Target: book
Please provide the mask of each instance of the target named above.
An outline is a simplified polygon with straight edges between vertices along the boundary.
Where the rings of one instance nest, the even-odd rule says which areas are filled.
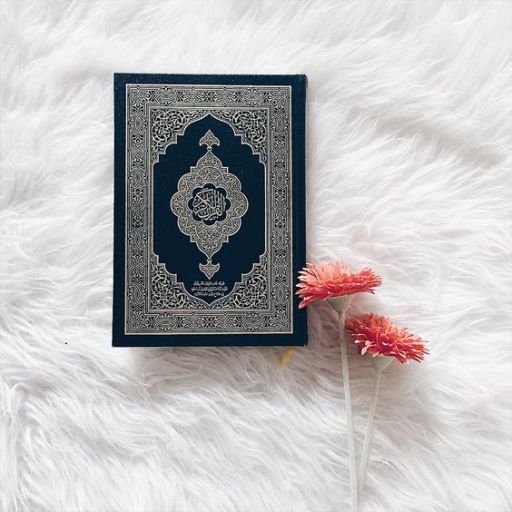
[[[294,288],[298,271],[305,265],[305,103],[307,79],[305,75],[204,75],[114,74],[115,133],[113,346],[304,345],[308,342],[305,310],[299,310]]]

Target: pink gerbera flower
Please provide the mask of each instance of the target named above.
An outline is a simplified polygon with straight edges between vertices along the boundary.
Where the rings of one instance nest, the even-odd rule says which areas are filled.
[[[348,333],[355,341],[361,350],[361,354],[368,352],[374,357],[380,356],[387,357],[393,357],[402,363],[407,362],[410,360],[421,361],[428,352],[421,338],[413,334],[406,329],[395,325],[386,317],[370,313],[346,321],[345,328]]]
[[[373,293],[375,288],[381,285],[382,279],[370,269],[366,268],[356,272],[352,272],[339,262],[332,263],[308,264],[303,270],[299,272],[299,281],[297,294],[302,300],[299,305],[299,308],[303,308],[315,301],[323,299],[352,295],[361,292],[368,292]]]

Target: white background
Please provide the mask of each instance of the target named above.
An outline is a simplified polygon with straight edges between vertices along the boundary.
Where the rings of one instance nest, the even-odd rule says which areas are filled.
[[[429,340],[430,357],[422,364],[391,365],[383,380],[364,511],[404,511],[503,512],[511,510],[511,328],[510,324],[511,16],[510,2],[329,2],[170,2],[1,0],[0,12],[0,102],[0,509],[5,512],[222,511],[330,512],[349,510],[345,417],[335,321],[325,304],[310,307],[309,348],[300,349],[284,371],[277,367],[278,349],[111,349],[113,115],[112,72],[265,73],[306,73],[308,77],[308,256],[311,261],[341,260],[354,266],[371,265],[385,280],[377,295],[358,298],[351,313],[377,310]],[[363,436],[372,369],[352,345],[350,353],[358,450]]]

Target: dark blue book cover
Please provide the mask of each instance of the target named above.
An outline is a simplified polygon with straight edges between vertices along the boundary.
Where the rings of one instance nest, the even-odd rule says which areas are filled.
[[[114,79],[115,108],[114,267],[113,346],[279,345],[305,345],[307,341],[306,312],[298,309],[298,300],[294,292],[297,273],[305,265],[305,101],[307,78],[303,75],[199,75],[115,74]]]

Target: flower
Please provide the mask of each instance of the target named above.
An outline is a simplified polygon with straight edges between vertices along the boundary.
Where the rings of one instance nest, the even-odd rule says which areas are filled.
[[[299,308],[304,308],[314,301],[324,299],[350,295],[361,292],[374,292],[374,288],[380,286],[382,282],[381,278],[370,269],[365,268],[357,272],[352,272],[339,262],[315,264],[308,263],[306,267],[299,272],[299,281],[297,294],[302,300],[299,305]]]
[[[367,351],[374,357],[380,356],[385,357],[393,357],[402,363],[407,362],[410,360],[421,361],[428,352],[422,339],[404,328],[394,325],[389,318],[372,313],[369,313],[346,321],[345,327],[348,334],[353,338],[360,349],[363,356]]]

